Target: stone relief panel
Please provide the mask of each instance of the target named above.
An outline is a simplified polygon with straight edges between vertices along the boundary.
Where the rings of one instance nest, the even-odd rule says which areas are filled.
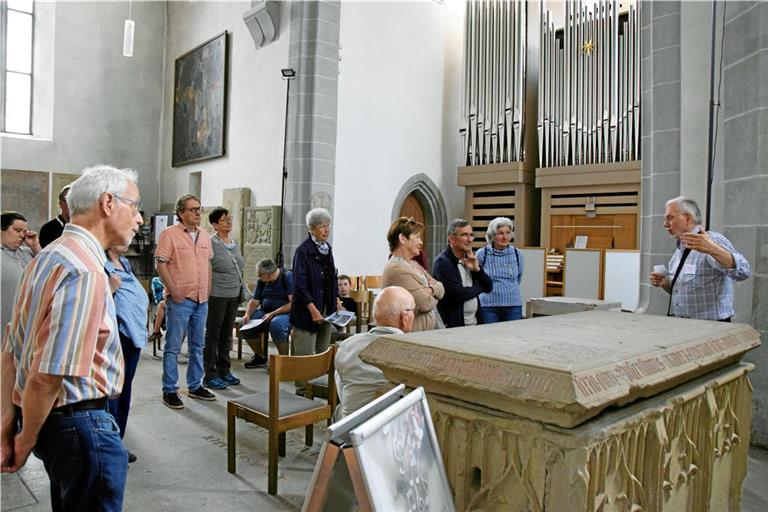
[[[741,504],[741,488],[746,474],[750,427],[752,390],[747,376],[753,365],[741,365],[717,371],[658,396],[603,415],[573,429],[560,428],[433,394],[429,396],[435,429],[458,510],[476,511],[551,512],[676,512],[690,510],[711,510],[739,512]]]
[[[223,206],[229,211],[233,218],[232,231],[232,235],[242,246],[243,244],[244,208],[251,206],[251,190],[248,188],[232,188],[223,190]]]
[[[243,248],[243,254],[245,261],[244,279],[250,284],[255,283],[258,277],[255,265],[263,258],[275,258],[278,250],[280,225],[280,206],[264,206],[260,207],[244,207]]]

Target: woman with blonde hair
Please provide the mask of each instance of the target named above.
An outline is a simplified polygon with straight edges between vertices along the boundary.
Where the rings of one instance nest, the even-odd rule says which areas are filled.
[[[438,300],[442,298],[445,292],[442,284],[434,279],[423,267],[412,259],[419,254],[423,244],[421,235],[424,225],[410,217],[401,217],[394,221],[389,230],[387,237],[392,255],[382,271],[382,286],[399,286],[409,291],[415,300],[416,306],[413,331],[433,330],[437,323],[435,310]]]

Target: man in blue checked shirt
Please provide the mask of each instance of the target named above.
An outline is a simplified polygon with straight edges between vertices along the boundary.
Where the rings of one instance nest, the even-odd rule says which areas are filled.
[[[670,200],[666,204],[664,226],[670,235],[676,239],[676,249],[669,262],[668,273],[655,271],[651,273],[650,282],[653,286],[661,287],[671,295],[670,299],[669,312],[671,316],[730,322],[734,314],[733,303],[733,281],[741,281],[751,277],[751,266],[744,256],[736,251],[729,240],[719,233],[712,231],[706,232],[700,224],[701,220],[700,209],[694,200],[681,196]]]

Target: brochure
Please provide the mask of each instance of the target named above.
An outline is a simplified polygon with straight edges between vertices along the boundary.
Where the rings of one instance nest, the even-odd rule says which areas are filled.
[[[349,324],[351,320],[355,318],[354,312],[343,310],[342,311],[338,311],[325,318],[325,320],[336,325],[340,327],[344,327]]]
[[[252,329],[262,324],[265,320],[264,318],[261,318],[257,319],[252,319],[240,327],[240,331],[242,332],[243,331]]]

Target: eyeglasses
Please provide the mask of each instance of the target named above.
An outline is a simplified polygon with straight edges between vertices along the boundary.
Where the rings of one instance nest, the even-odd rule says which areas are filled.
[[[453,233],[451,236],[462,238],[471,238],[473,237],[473,233]]]
[[[189,211],[195,214],[199,214],[202,212],[202,208],[200,207],[194,207],[192,208],[186,208],[186,211]]]
[[[133,212],[136,213],[140,211],[142,206],[140,200],[136,200],[125,197],[118,194],[112,194],[115,198],[124,202],[131,206]]]

